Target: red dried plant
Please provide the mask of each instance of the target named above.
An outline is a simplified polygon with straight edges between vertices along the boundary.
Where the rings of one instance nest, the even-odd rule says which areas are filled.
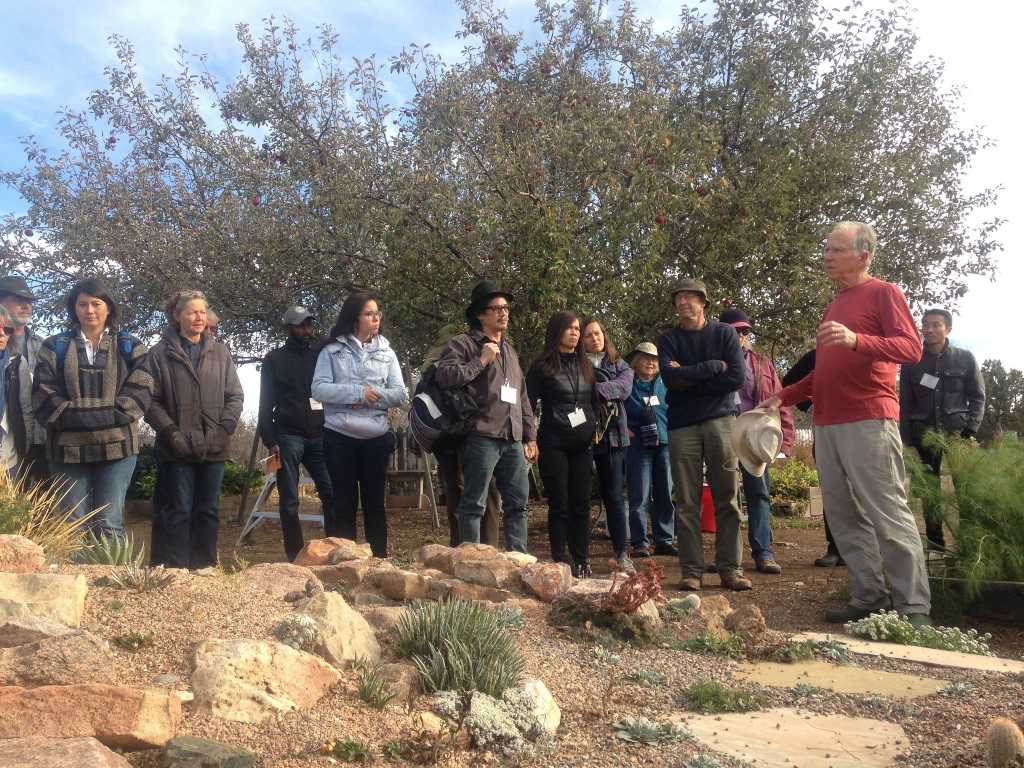
[[[642,564],[641,569],[629,575],[620,582],[618,578],[622,575],[619,571],[613,576],[612,585],[608,592],[601,601],[601,608],[613,613],[633,613],[642,605],[650,599],[658,597],[662,592],[661,583],[664,577],[664,571],[656,562]]]

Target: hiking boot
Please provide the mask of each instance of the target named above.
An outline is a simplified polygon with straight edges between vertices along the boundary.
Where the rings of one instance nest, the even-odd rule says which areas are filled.
[[[640,559],[647,558],[651,557],[651,550],[647,547],[634,547],[632,550],[632,557],[635,559]]]
[[[761,573],[777,575],[782,573],[782,567],[771,557],[755,560],[756,570]]]
[[[927,626],[932,626],[932,622],[929,614],[917,613],[905,614],[901,617],[905,619],[917,629]]]
[[[591,568],[587,562],[580,563],[575,563],[571,566],[572,574],[576,579],[586,579],[592,577],[592,572]]]
[[[818,558],[814,561],[814,565],[818,567],[830,567],[845,566],[845,562],[837,551],[830,548],[823,557]]]
[[[691,577],[683,577],[678,588],[682,591],[700,591],[702,588],[702,579],[698,576]]]
[[[636,568],[630,558],[625,553],[616,558],[616,569],[623,572],[631,574],[636,572]]]
[[[883,608],[867,609],[858,608],[849,604],[839,609],[826,609],[825,614],[825,621],[828,623],[840,624],[865,618]]]
[[[718,572],[717,565],[712,563],[708,564],[704,567],[704,573],[713,574]]]
[[[752,589],[752,582],[748,579],[742,576],[741,571],[725,571],[720,574],[721,584],[723,588],[735,591],[744,591]]]
[[[678,549],[670,542],[668,543],[659,543],[655,545],[654,554],[660,556],[671,556],[678,557],[679,553]]]

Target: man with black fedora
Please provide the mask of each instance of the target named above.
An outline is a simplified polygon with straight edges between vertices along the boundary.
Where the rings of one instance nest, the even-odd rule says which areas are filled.
[[[465,485],[457,510],[461,542],[479,543],[481,520],[484,514],[489,484],[493,475],[502,498],[505,544],[508,550],[527,552],[527,506],[529,491],[528,464],[537,458],[536,426],[517,353],[507,339],[512,295],[490,280],[482,280],[474,286],[466,313],[470,330],[449,340],[438,359],[436,377],[441,388],[468,386],[483,407],[474,427],[459,449]]]
[[[282,322],[289,334],[285,344],[265,355],[261,371],[260,401],[257,431],[270,453],[279,457],[280,464],[276,477],[279,500],[279,509],[285,549],[289,561],[293,561],[305,544],[300,524],[298,488],[300,465],[305,466],[316,487],[325,520],[333,517],[334,493],[325,461],[323,443],[324,413],[323,406],[311,397],[311,383],[319,349],[314,340],[316,319],[313,312],[299,304],[285,311]]]
[[[18,386],[7,406],[8,418],[17,443],[19,455],[24,456],[21,472],[26,475],[30,483],[44,480],[48,475],[45,454],[46,431],[35,419],[31,403],[32,378],[43,339],[29,329],[34,303],[37,299],[23,276],[11,275],[0,278],[0,303],[8,312],[12,320],[14,334],[9,342],[12,355],[17,355],[19,359],[11,362],[18,365],[17,376]]]

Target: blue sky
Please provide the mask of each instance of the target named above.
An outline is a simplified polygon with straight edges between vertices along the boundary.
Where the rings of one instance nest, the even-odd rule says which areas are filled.
[[[380,3],[363,0],[118,0],[5,2],[4,24],[0,26],[0,169],[20,168],[24,158],[17,138],[33,133],[44,146],[58,147],[57,114],[62,105],[81,109],[89,92],[103,84],[102,69],[115,61],[106,37],[115,32],[133,41],[146,82],[176,71],[174,48],[179,44],[194,52],[206,52],[213,71],[228,76],[239,70],[239,47],[235,39],[235,23],[246,22],[258,30],[266,16],[291,17],[304,33],[313,34],[316,24],[331,23],[341,35],[341,48],[347,55],[388,57],[407,43],[429,43],[440,53],[456,55],[462,43],[454,38],[460,15],[455,3],[444,0],[395,0]],[[1006,0],[976,0],[968,5],[950,0],[918,0],[916,18],[922,53],[940,56],[947,63],[947,82],[963,87],[963,125],[981,125],[997,144],[978,158],[968,177],[968,189],[998,184],[1005,186],[997,214],[1008,220],[999,237],[1005,245],[997,281],[975,279],[957,314],[953,340],[974,350],[979,358],[998,357],[1014,367],[1024,368],[1024,348],[1010,331],[1021,323],[1015,311],[1024,277],[1024,264],[1014,247],[1024,233],[1020,220],[1024,207],[1024,146],[1020,140],[1021,111],[1013,84],[1018,67],[1019,31],[1024,12]],[[654,18],[656,28],[668,28],[678,15],[679,3],[668,0],[637,0],[640,16]],[[534,16],[533,0],[495,0],[510,16],[513,28],[524,28]],[[0,214],[23,210],[24,204],[12,190],[0,187]]]

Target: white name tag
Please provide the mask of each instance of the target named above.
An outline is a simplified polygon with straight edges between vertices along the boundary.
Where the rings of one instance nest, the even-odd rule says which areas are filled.
[[[586,415],[582,408],[578,407],[568,414],[568,420],[571,427],[576,428],[586,423],[587,420]]]
[[[517,389],[508,385],[502,385],[500,395],[502,403],[515,404],[517,400],[518,393]]]
[[[931,374],[926,373],[921,376],[920,384],[929,389],[935,389],[939,382],[939,378]]]
[[[309,403],[311,410],[316,411],[323,410],[323,406],[321,402],[313,398],[309,398]]]
[[[655,395],[651,395],[647,400],[647,404],[650,406],[655,406],[660,405],[660,399]]]
[[[416,394],[416,399],[422,401],[427,407],[429,415],[434,419],[439,419],[442,415],[440,410],[430,396],[425,393]]]

